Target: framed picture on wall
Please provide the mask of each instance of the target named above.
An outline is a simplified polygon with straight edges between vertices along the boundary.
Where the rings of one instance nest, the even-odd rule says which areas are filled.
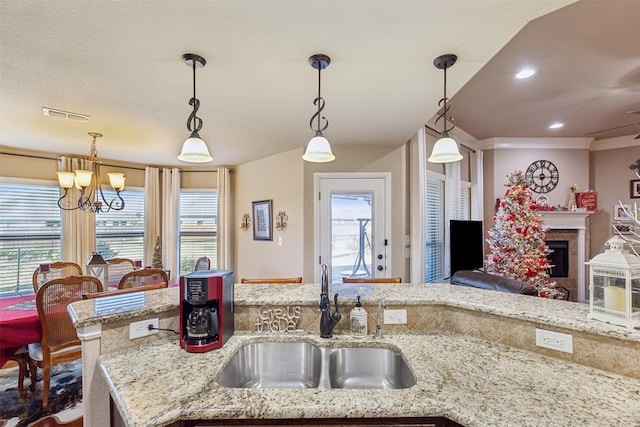
[[[630,220],[632,219],[630,215],[631,210],[631,206],[627,204],[622,205],[620,204],[615,204],[613,208],[614,216],[614,220],[621,221]]]
[[[272,241],[272,200],[263,200],[261,201],[256,201],[252,202],[253,208],[253,240],[265,240]]]
[[[630,183],[630,198],[640,198],[640,180],[631,180]]]

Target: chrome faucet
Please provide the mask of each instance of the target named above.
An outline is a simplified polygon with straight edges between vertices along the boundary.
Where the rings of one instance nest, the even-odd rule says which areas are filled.
[[[338,292],[334,296],[335,313],[330,314],[329,285],[328,282],[328,266],[325,264],[321,264],[321,290],[319,307],[321,311],[320,326],[320,337],[325,338],[331,338],[333,329],[341,319],[341,313],[339,312],[338,297]]]
[[[379,323],[379,319],[381,308],[383,309],[386,308],[386,302],[384,298],[380,298],[377,310],[376,321],[376,329],[375,333],[374,338],[379,339],[383,338],[382,333],[382,331]]]

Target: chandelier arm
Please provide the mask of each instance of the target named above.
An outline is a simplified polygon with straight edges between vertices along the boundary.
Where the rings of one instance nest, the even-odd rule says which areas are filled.
[[[109,202],[107,201],[102,189],[101,183],[99,182],[100,172],[100,164],[96,162],[94,177],[96,177],[96,195],[95,200],[94,205],[96,205],[96,212],[106,213],[112,210],[122,210],[124,207],[124,201],[120,195],[120,191],[115,189],[117,195]],[[106,205],[108,207],[105,209],[102,207]],[[97,197],[99,192],[99,198]]]

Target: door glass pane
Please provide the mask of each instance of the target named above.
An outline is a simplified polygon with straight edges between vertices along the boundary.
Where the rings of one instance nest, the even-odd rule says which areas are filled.
[[[332,193],[331,198],[331,251],[332,283],[342,283],[342,277],[372,277],[373,272],[372,243],[372,218],[373,193]]]

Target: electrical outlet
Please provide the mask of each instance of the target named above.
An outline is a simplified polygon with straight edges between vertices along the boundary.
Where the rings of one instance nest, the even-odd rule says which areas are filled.
[[[573,352],[573,348],[572,335],[555,332],[541,329],[536,329],[536,346],[572,354]]]
[[[159,328],[159,318],[149,319],[130,323],[130,333],[129,337],[132,339],[143,337],[153,334],[158,333],[158,329],[149,330],[149,325],[155,328]]]
[[[383,318],[384,324],[407,324],[407,313],[406,309],[385,309]]]

